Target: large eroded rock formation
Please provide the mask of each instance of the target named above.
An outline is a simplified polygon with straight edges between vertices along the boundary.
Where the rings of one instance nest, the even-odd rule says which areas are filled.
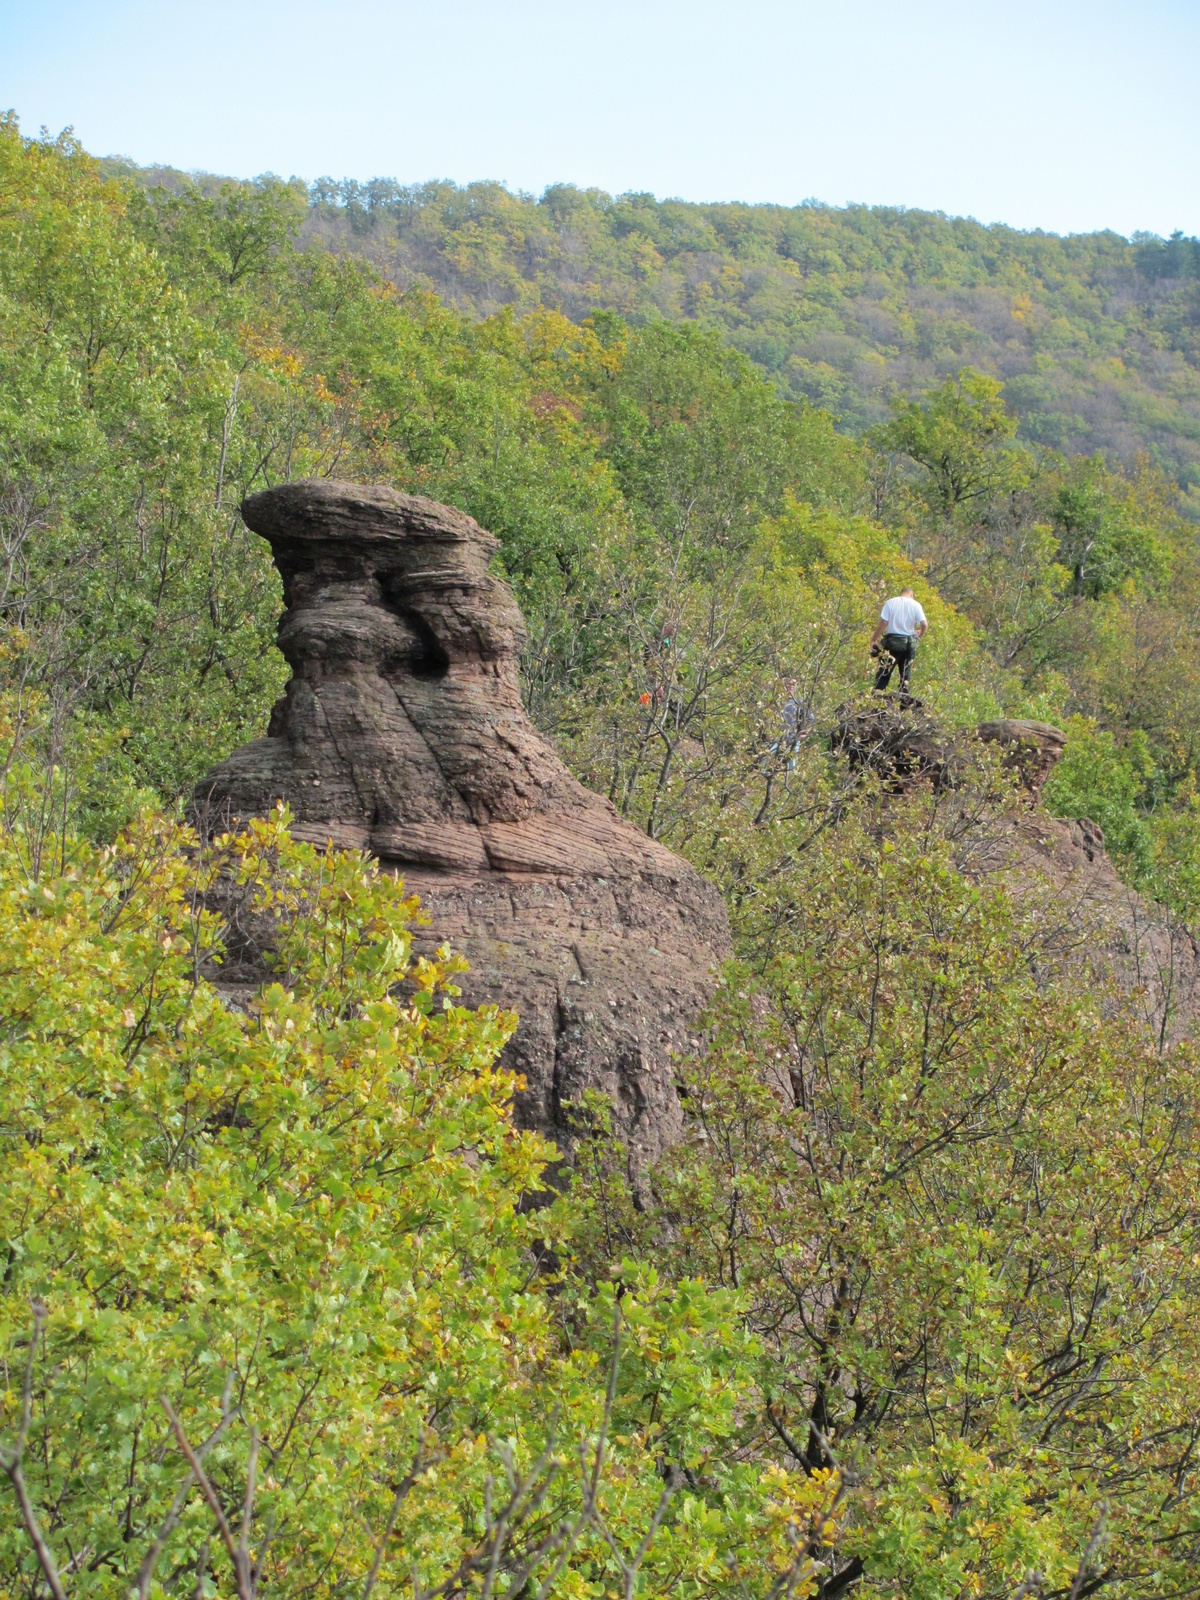
[[[720,894],[683,861],[621,820],[610,803],[582,788],[532,726],[522,707],[517,677],[524,622],[509,587],[487,570],[497,542],[465,514],[422,498],[331,480],[310,480],[255,494],[242,507],[248,525],[268,540],[282,576],[287,608],[279,626],[279,645],[293,673],[265,736],[235,752],[197,787],[196,810],[228,820],[267,813],[281,797],[291,804],[298,838],[369,850],[404,877],[432,917],[429,942],[447,942],[472,963],[463,985],[467,1001],[516,1007],[521,1023],[508,1053],[529,1084],[518,1111],[523,1121],[565,1141],[571,1104],[591,1088],[612,1101],[615,1127],[640,1166],[676,1137],[683,1123],[670,1058],[687,1040],[710,987],[712,968],[730,953],[727,919]]]

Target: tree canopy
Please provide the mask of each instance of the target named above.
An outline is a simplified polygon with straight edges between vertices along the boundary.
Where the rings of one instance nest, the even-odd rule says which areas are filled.
[[[0,1301],[0,1594],[16,1596],[509,1596],[513,1600],[889,1595],[923,1600],[1190,1593],[1197,1556],[1195,1045],[1150,1032],[1137,1001],[1078,965],[1091,925],[1047,886],[971,865],[1023,802],[984,754],[952,795],[899,799],[845,768],[828,735],[869,690],[868,641],[886,595],[913,586],[930,618],[913,684],[948,731],[1006,714],[1061,722],[1069,740],[1045,798],[1057,815],[1100,823],[1117,867],[1185,941],[1200,913],[1200,565],[1190,499],[1194,241],[1054,240],[906,212],[689,206],[557,188],[536,201],[494,187],[233,183],[100,165],[71,139],[26,139],[11,116],[0,123],[0,1192],[6,1265]],[[265,726],[280,685],[278,574],[237,513],[244,494],[308,474],[368,479],[453,502],[491,528],[530,627],[522,683],[532,714],[581,778],[722,886],[736,938],[696,1055],[678,1063],[688,1136],[636,1184],[605,1138],[603,1105],[578,1106],[580,1144],[551,1194],[543,1174],[559,1154],[513,1125],[514,1080],[496,1063],[513,1018],[458,1006],[453,953],[412,958],[416,905],[367,859],[294,844],[283,812],[214,843],[187,831],[181,809],[201,773]],[[274,982],[248,1000],[220,983],[228,919],[240,904],[273,929]]]

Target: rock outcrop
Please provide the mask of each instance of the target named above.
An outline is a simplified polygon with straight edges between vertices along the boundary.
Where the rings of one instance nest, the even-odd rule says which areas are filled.
[[[1132,1000],[1160,1045],[1167,1046],[1193,1030],[1200,1019],[1200,951],[1187,925],[1162,906],[1143,896],[1119,878],[1105,847],[1103,830],[1089,819],[1058,819],[1036,804],[1025,813],[1008,818],[1009,863],[1006,869],[1019,892],[1040,884],[1051,891],[1045,909],[1046,921],[1057,920],[1061,945],[1072,950],[1071,963],[1084,981],[1114,981]]]
[[[881,697],[864,707],[839,709],[830,743],[834,751],[843,756],[853,772],[874,772],[890,792],[903,793],[917,786],[931,786],[937,790],[955,785],[958,765],[956,740],[941,727],[916,698]]]
[[[998,746],[1003,752],[1003,764],[1016,775],[1035,802],[1040,800],[1043,785],[1063,753],[1066,743],[1066,733],[1052,725],[1035,720],[1007,718],[980,724],[976,735],[981,741]]]
[[[716,965],[730,953],[727,918],[720,894],[680,859],[621,820],[612,805],[580,786],[532,726],[521,705],[517,670],[525,625],[510,588],[488,571],[496,541],[465,514],[424,499],[333,480],[310,480],[255,494],[242,507],[247,524],[269,541],[287,599],[277,638],[293,675],[263,737],[237,751],[197,786],[196,814],[225,822],[266,813],[282,798],[294,812],[294,834],[314,842],[369,850],[419,895],[432,920],[426,943],[448,943],[472,963],[463,985],[467,1003],[496,1002],[521,1014],[508,1057],[528,1082],[517,1111],[522,1121],[569,1145],[570,1108],[587,1089],[601,1092],[614,1106],[614,1126],[637,1165],[652,1159],[679,1134],[682,1118],[671,1062],[672,1051],[685,1049]]]
[[[1140,1008],[1151,1031],[1164,1046],[1191,1030],[1200,1018],[1200,952],[1188,929],[1161,906],[1149,901],[1122,881],[1107,854],[1102,829],[1089,819],[1056,819],[1041,804],[1043,786],[1066,747],[1066,734],[1052,725],[1028,719],[1002,719],[984,723],[974,730],[948,733],[915,701],[904,705],[890,697],[839,716],[831,743],[855,771],[876,773],[885,791],[895,795],[924,793],[963,796],[963,821],[958,833],[961,870],[979,881],[1002,872],[1019,895],[1040,894],[1048,939],[1082,981],[1113,982]],[[1001,765],[1016,776],[1025,804],[998,805],[979,800],[976,783],[979,742],[999,750]]]
[[[970,766],[970,752],[962,734],[949,734],[925,708],[922,701],[888,696],[864,707],[844,708],[838,715],[831,741],[833,749],[844,756],[853,771],[874,771],[892,792],[906,792],[923,785],[938,790],[956,787]],[[1065,733],[1047,723],[1012,718],[986,722],[974,729],[974,739],[999,747],[1002,765],[1013,772],[1036,801],[1043,785],[1065,748]]]

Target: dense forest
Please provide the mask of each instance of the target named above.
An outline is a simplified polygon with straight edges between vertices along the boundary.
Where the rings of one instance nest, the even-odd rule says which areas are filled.
[[[700,205],[555,185],[536,200],[494,184],[401,186],[387,179],[362,183],[321,179],[296,201],[305,207],[300,241],[362,256],[398,287],[427,286],[448,303],[480,315],[547,305],[579,321],[596,308],[613,309],[636,323],[658,315],[719,330],[774,378],[785,394],[827,407],[853,432],[885,418],[893,394],[915,392],[967,363],[1006,381],[1006,402],[1019,418],[1021,438],[1073,453],[1107,451],[1130,463],[1142,449],[1189,490],[1200,478],[1200,240],[1030,233],[932,213],[875,207]],[[144,183],[187,186],[184,174],[106,164]]]
[[[1200,697],[1194,677],[1200,570],[1190,473],[1197,454],[1195,242],[1028,236],[910,212],[690,206],[553,189],[538,202],[491,189],[151,181],[61,139],[25,139],[12,116],[0,123],[0,718],[0,1209],[7,1257],[0,1306],[0,1595],[73,1596],[762,1597],[872,1593],[906,1599],[1188,1595],[1200,1555],[1200,1082],[1193,1043],[1152,1035],[1129,996],[1079,979],[1060,907],[1000,876],[978,882],[963,859],[1016,797],[986,759],[954,795],[891,796],[849,781],[828,740],[841,709],[869,697],[868,641],[883,597],[912,584],[931,620],[914,687],[948,730],[1006,713],[1061,723],[1070,740],[1045,794],[1057,814],[1099,822],[1122,874],[1188,930],[1200,914]],[[529,623],[525,700],[577,775],[723,888],[737,949],[707,1017],[707,1049],[679,1062],[690,1134],[651,1174],[631,1175],[592,1105],[559,1190],[544,1187],[556,1152],[512,1123],[513,1080],[495,1065],[513,1016],[454,1005],[456,961],[412,956],[415,905],[366,858],[294,843],[284,813],[214,842],[188,830],[182,804],[202,772],[263,728],[281,685],[278,576],[237,510],[254,489],[320,474],[382,482],[459,505],[492,531]],[[203,970],[222,951],[219,882],[274,921],[278,980],[244,1013],[225,1007]],[[792,679],[814,733],[785,749],[781,711]]]

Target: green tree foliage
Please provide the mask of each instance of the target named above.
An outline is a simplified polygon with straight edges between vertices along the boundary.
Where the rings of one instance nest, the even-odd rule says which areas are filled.
[[[21,829],[0,830],[0,910],[5,1024],[0,1066],[0,1211],[8,1256],[0,1302],[0,1464],[8,1480],[0,1536],[0,1585],[6,1595],[341,1594],[586,1594],[601,1589],[807,1595],[830,1537],[838,1482],[736,1457],[731,1447],[754,1346],[729,1293],[697,1283],[669,1287],[634,1262],[591,1294],[549,1295],[536,1260],[568,1239],[571,1218],[530,1207],[552,1148],[511,1124],[512,1078],[494,1064],[513,1016],[455,1006],[454,961],[410,956],[415,902],[367,860],[290,843],[283,813],[203,852],[176,827],[143,819],[106,851],[60,836],[54,867],[34,875]],[[278,981],[243,1009],[230,1008],[207,978],[222,949],[212,896],[272,925]]]
[[[583,1180],[598,1263],[617,1242],[652,1253],[664,1274],[699,1275],[745,1295],[762,1344],[756,1409],[745,1415],[744,1445],[813,1471],[837,1465],[857,1487],[838,1533],[832,1573],[867,1578],[870,1592],[942,1598],[1082,1591],[1084,1583],[1118,1596],[1188,1591],[1198,1525],[1191,1452],[1195,1429],[1196,1064],[1190,1046],[1163,1057],[1115,997],[1081,987],[1062,962],[1073,936],[1040,900],[963,874],[972,854],[960,807],[891,802],[802,850],[787,879],[759,874],[755,893],[736,902],[744,964],[731,968],[713,1009],[711,1046],[685,1069],[690,1135],[661,1165],[635,1211],[601,1145]]]
[[[1002,400],[1002,383],[968,367],[946,381],[922,401],[907,399],[895,401],[895,416],[876,436],[881,447],[907,456],[926,472],[925,489],[932,510],[948,517],[972,501],[998,494],[1021,481],[1021,454],[1002,448],[1015,436],[1017,423]]]
[[[1159,776],[1150,757],[1145,735],[1139,730],[1119,747],[1111,732],[1078,721],[1072,729],[1067,750],[1047,782],[1046,802],[1059,816],[1090,819],[1101,826],[1108,851],[1135,879],[1145,882],[1152,872],[1153,834],[1148,815]]]
[[[195,769],[242,730],[249,733],[280,680],[279,666],[267,648],[278,585],[264,555],[240,529],[235,507],[223,502],[221,479],[228,377],[212,348],[212,339],[129,224],[125,199],[73,142],[24,142],[11,118],[0,125],[0,538],[4,554],[0,590],[6,621],[28,641],[18,666],[24,682],[43,691],[50,707],[98,712],[125,729],[140,779],[169,790],[178,782],[174,762]]]
[[[790,405],[760,379],[748,359],[733,351],[713,332],[656,321],[628,339],[623,359],[595,396],[605,455],[629,507],[662,538],[708,560],[742,552],[763,519],[780,511],[785,491],[801,492],[808,501],[831,499],[847,507],[864,498],[866,487],[860,452],[834,434],[825,415]]]
[[[268,178],[251,185],[223,183],[215,195],[192,183],[177,193],[160,186],[136,192],[131,208],[134,225],[156,249],[173,281],[187,285],[194,300],[209,295],[228,320],[228,308],[238,303],[229,293],[267,275],[275,258],[294,237],[306,206],[304,190]]]
[[[1154,526],[1156,519],[1138,515],[1138,511],[1119,490],[1114,496],[1111,475],[1094,459],[1075,466],[1049,500],[1052,525],[1058,540],[1058,561],[1070,570],[1073,596],[1093,598],[1118,590],[1130,580],[1154,583],[1163,578],[1169,565],[1170,546]]]
[[[932,386],[968,363],[1004,380],[1024,438],[1052,448],[1114,453],[1131,465],[1138,448],[1155,452],[1186,485],[1198,480],[1200,447],[1195,241],[1139,236],[1131,243],[1110,232],[1061,237],[894,207],[704,205],[554,185],[537,200],[494,184],[401,186],[383,179],[363,185],[324,180],[313,186],[304,239],[367,254],[398,284],[425,283],[451,303],[479,314],[540,304],[561,308],[578,322],[599,305],[639,321],[659,315],[718,328],[792,395],[832,409],[857,429],[884,420],[893,394]]]

